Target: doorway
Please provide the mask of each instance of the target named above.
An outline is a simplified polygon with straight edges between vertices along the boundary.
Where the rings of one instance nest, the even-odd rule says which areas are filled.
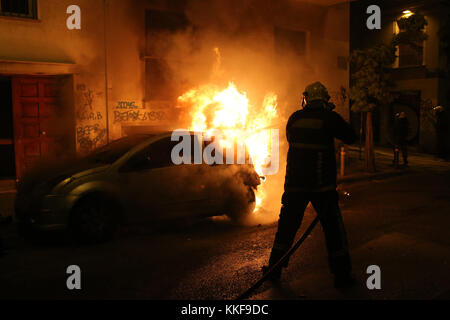
[[[2,116],[0,118],[0,179],[15,179],[16,176],[14,145],[13,115],[12,92],[12,80],[10,77],[0,76],[0,111]]]
[[[0,125],[0,179],[19,179],[29,170],[39,162],[57,158],[72,157],[75,153],[75,128],[73,106],[73,81],[71,75],[57,76],[0,76],[0,109],[2,113]]]

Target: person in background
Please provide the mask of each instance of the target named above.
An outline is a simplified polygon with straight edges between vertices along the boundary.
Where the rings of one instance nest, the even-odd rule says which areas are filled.
[[[438,156],[448,161],[449,156],[448,151],[448,139],[450,134],[449,129],[448,116],[448,112],[443,106],[438,106],[434,108],[436,116],[436,129],[438,144]]]
[[[394,166],[398,165],[399,161],[399,155],[398,151],[401,151],[403,159],[404,167],[408,166],[408,157],[407,142],[409,130],[409,124],[405,112],[400,112],[395,115],[393,135],[394,137],[394,157],[393,164]]]

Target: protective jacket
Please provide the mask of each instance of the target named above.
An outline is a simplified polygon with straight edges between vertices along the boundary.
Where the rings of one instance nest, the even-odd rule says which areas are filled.
[[[394,127],[394,140],[395,144],[401,144],[406,142],[408,137],[408,133],[409,127],[408,119],[406,117],[404,118],[398,118],[395,120]]]
[[[285,192],[322,192],[336,189],[336,160],[334,144],[334,138],[341,140],[346,144],[350,144],[356,141],[357,137],[353,129],[340,115],[333,111],[330,111],[325,102],[320,100],[314,100],[307,104],[304,108],[293,113],[287,122],[286,132],[289,148],[287,159],[287,163],[285,183]]]

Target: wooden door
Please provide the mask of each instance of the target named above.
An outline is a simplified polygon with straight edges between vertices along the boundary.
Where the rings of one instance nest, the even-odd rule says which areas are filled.
[[[57,145],[61,135],[57,128],[58,115],[62,114],[59,96],[61,92],[61,85],[60,78],[54,77],[15,77],[12,82],[13,94],[14,139],[15,148],[16,170],[17,179],[22,177],[24,172],[31,168],[36,162],[44,158],[54,158],[59,150]],[[65,128],[65,130],[70,130],[70,128]]]

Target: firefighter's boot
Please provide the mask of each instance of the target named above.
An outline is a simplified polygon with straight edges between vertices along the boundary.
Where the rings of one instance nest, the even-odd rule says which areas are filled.
[[[269,264],[262,267],[263,275],[265,275],[269,270],[273,266],[282,258],[285,253],[285,251],[277,250],[278,249],[273,249],[269,260]],[[279,281],[281,277],[282,269],[283,268],[287,266],[287,262],[286,262],[274,269],[272,272],[270,276],[269,277],[270,280],[275,281]]]

